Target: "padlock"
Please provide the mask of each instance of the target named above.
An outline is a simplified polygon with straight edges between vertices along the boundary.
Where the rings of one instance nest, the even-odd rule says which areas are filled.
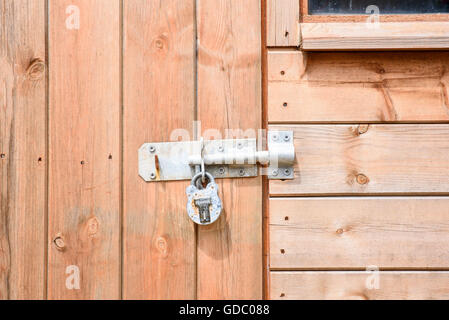
[[[203,173],[199,173],[192,178],[191,185],[187,186],[186,193],[188,198],[187,207],[187,211],[190,218],[196,223],[200,225],[208,225],[214,223],[220,216],[222,209],[222,204],[218,194],[218,187],[212,175],[206,172],[205,175],[209,181],[206,187],[203,187],[202,182]]]

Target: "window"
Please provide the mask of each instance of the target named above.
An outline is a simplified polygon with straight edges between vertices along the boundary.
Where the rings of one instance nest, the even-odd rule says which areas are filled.
[[[327,0],[308,0],[308,14],[313,15],[355,14],[370,14],[378,8],[379,14],[424,14],[449,13],[449,0],[410,0],[406,1],[402,0]]]
[[[449,0],[314,0],[300,0],[300,11],[299,44],[303,50],[397,50],[418,50],[449,49]],[[276,0],[280,1],[299,1],[297,0]],[[282,25],[281,30],[286,28]]]

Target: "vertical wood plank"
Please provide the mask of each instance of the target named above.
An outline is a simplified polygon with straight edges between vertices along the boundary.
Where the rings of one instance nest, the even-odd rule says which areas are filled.
[[[45,113],[45,5],[44,1],[8,0],[0,2],[0,211],[0,299],[43,299],[45,294],[44,284],[45,280],[45,180],[46,126]]]
[[[262,247],[263,253],[263,295],[263,299],[270,299],[270,282],[271,278],[270,274],[269,245],[270,238],[269,237],[269,226],[270,222],[269,207],[269,190],[268,177],[264,176],[262,179],[262,208],[263,214],[262,233],[263,243]],[[262,55],[262,75],[262,128],[265,129],[268,127],[268,110],[264,107],[267,105],[268,97],[268,81],[269,79],[268,74],[269,70],[267,40],[267,32],[268,28],[267,24],[268,0],[261,0],[261,15],[262,23],[261,27]]]
[[[299,46],[300,34],[299,25],[300,11],[299,4],[300,0],[267,0],[267,46]]]
[[[261,9],[259,0],[238,1],[226,0],[197,0],[198,40],[198,115],[204,131],[217,129],[223,134],[226,129],[258,130],[261,126],[262,113],[261,106]],[[247,179],[227,179],[219,181],[220,193],[224,208],[222,215],[214,225],[198,227],[198,299],[262,299],[262,293],[262,177]],[[243,137],[248,134],[240,134],[236,132],[235,136]],[[205,139],[211,138],[205,135]]]
[[[116,299],[120,297],[120,220],[119,211],[120,187],[119,154],[120,128],[120,0],[50,0],[49,42],[50,76],[49,144],[50,165],[49,174],[49,244],[48,299]],[[80,288],[76,289],[76,268],[79,268]],[[76,22],[78,9],[80,18],[79,30]],[[76,27],[71,30],[67,25]]]
[[[186,212],[186,197],[185,192],[188,182],[145,183],[138,175],[138,149],[146,142],[169,142],[174,129],[184,129],[190,136],[194,114],[195,76],[195,38],[194,27],[195,1],[159,0],[126,0],[124,4],[124,188],[124,233],[123,298],[128,299],[195,299],[195,229]]]

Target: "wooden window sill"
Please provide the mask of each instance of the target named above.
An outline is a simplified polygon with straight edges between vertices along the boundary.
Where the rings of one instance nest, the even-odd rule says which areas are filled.
[[[366,23],[350,23],[301,23],[301,48],[306,51],[321,50],[415,50],[438,49],[449,49],[449,22],[380,22],[378,25]]]

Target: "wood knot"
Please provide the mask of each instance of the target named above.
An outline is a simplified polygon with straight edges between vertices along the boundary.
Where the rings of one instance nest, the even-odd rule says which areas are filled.
[[[361,135],[365,133],[369,130],[369,124],[361,124],[360,126],[359,124],[357,131],[359,135]]]
[[[45,69],[45,62],[41,59],[39,58],[35,58],[37,59],[32,60],[26,71],[27,76],[29,80],[33,81],[37,81],[43,78],[44,73]]]
[[[95,235],[98,231],[99,227],[99,223],[97,218],[95,217],[91,217],[87,222],[87,227],[88,235],[91,236]]]
[[[157,249],[163,257],[167,257],[168,255],[168,244],[165,238],[161,236],[156,239],[156,247]]]
[[[336,233],[340,235],[343,234],[344,230],[342,228],[338,228],[340,229],[337,229]]]
[[[156,47],[160,49],[162,49],[164,45],[162,41],[163,40],[157,39],[155,42]]]
[[[365,185],[369,183],[369,179],[366,175],[362,174],[358,174],[356,177],[356,179],[357,183],[361,185]]]
[[[167,48],[168,40],[166,36],[164,35],[162,35],[153,40],[153,44],[157,51],[162,51],[166,49]]]
[[[57,235],[54,239],[53,242],[58,250],[61,251],[63,251],[65,248],[65,242],[62,236],[61,235]]]

